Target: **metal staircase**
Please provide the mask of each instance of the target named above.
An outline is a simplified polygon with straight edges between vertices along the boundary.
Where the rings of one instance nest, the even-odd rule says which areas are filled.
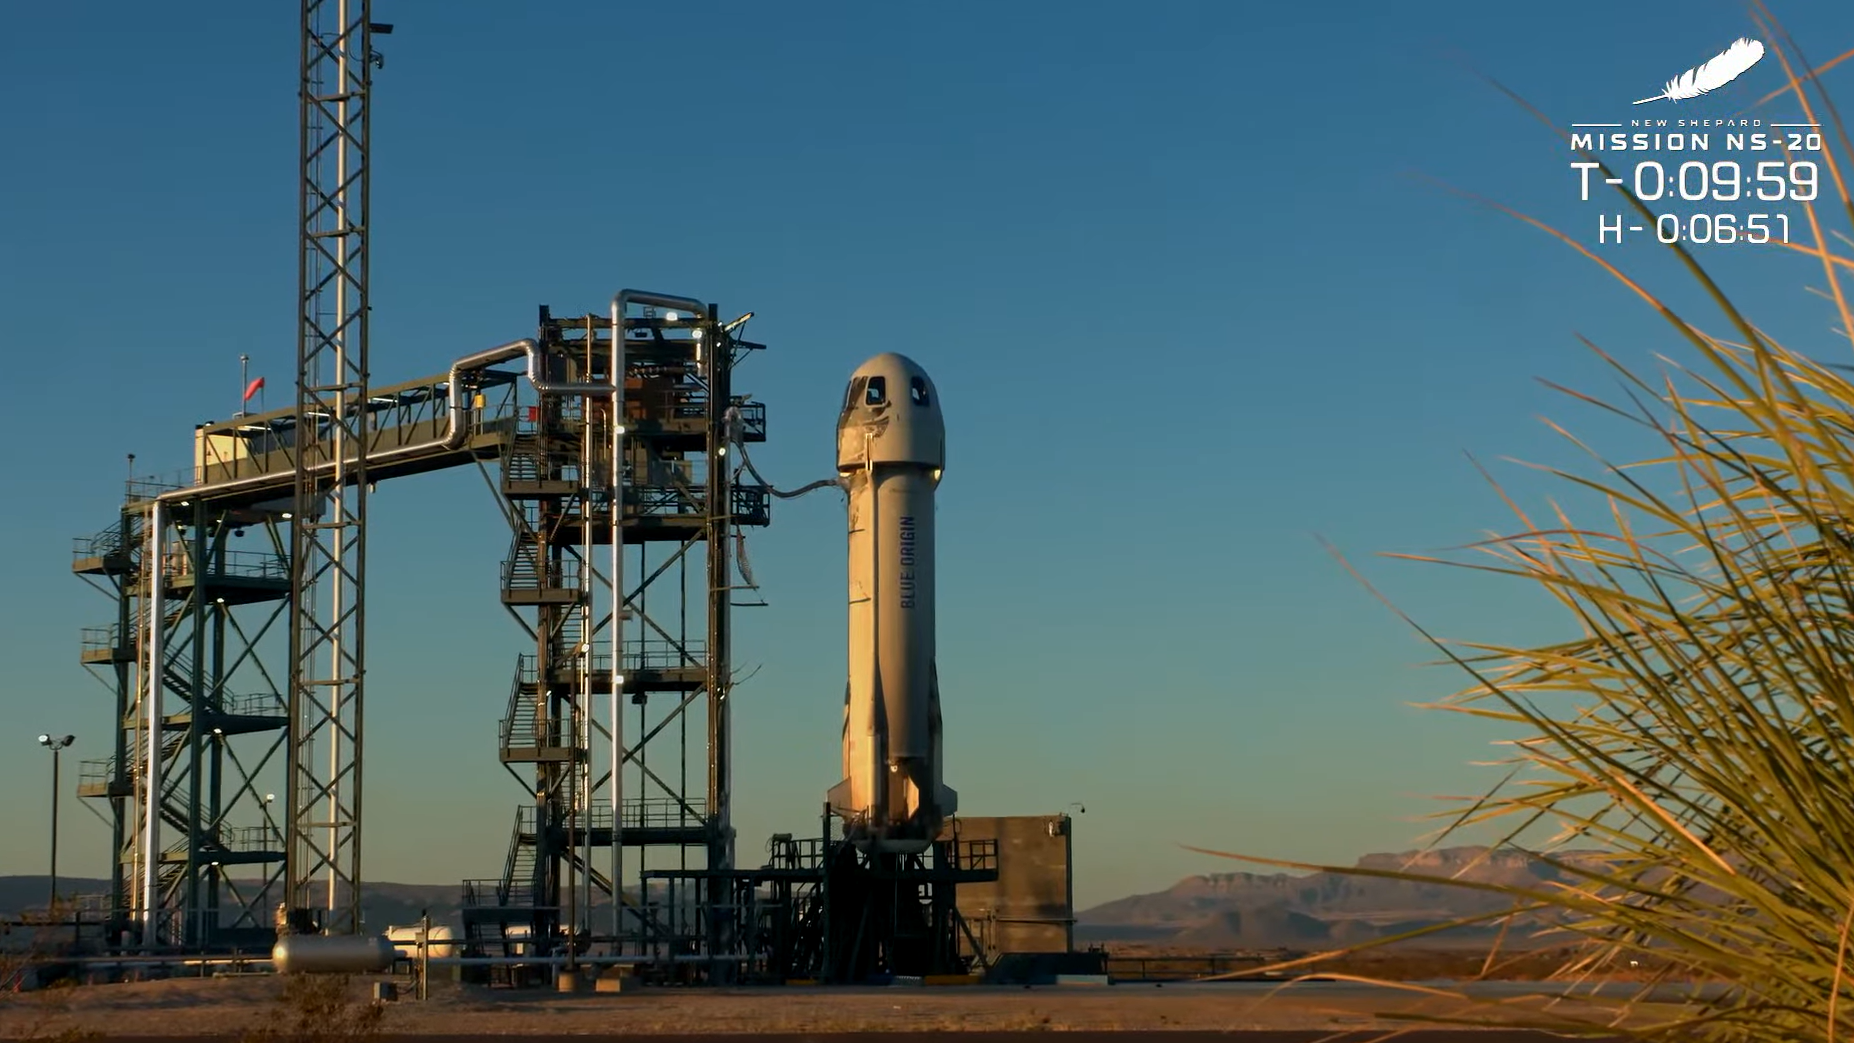
[[[503,874],[500,880],[464,880],[462,887],[462,917],[466,951],[470,956],[515,957],[533,952],[537,930],[544,930],[550,908],[540,901],[537,819],[537,808],[531,804],[518,807]],[[497,967],[489,977],[492,982],[514,984],[513,968]]]
[[[499,725],[499,755],[505,765],[519,763],[563,763],[585,759],[586,750],[576,748],[571,731],[571,723],[549,709],[546,688],[539,680],[537,657],[525,653],[519,659],[508,697],[507,709]]]
[[[524,531],[513,540],[509,557],[502,564],[502,601],[509,606],[568,605],[580,599],[578,562],[570,558],[549,560],[546,546]]]
[[[540,906],[539,895],[540,885],[536,878],[536,807],[523,805],[517,809],[516,823],[500,891],[504,895],[503,904],[509,908],[533,910]]]

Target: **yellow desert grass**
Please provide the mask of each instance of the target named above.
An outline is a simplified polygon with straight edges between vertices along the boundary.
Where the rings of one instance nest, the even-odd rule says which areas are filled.
[[[1571,983],[1594,982],[1614,968],[1653,963],[1666,981],[1713,983],[1716,995],[1672,1008],[1648,1004],[1645,991],[1596,998],[1576,1017],[1541,1008],[1528,1018],[1543,1027],[1615,1026],[1637,1039],[1806,1042],[1854,1038],[1854,449],[1854,384],[1835,363],[1854,363],[1854,319],[1842,281],[1854,264],[1847,237],[1827,226],[1854,217],[1844,165],[1854,153],[1830,96],[1761,1],[1752,11],[1808,122],[1822,125],[1828,151],[1816,158],[1827,176],[1801,222],[1813,244],[1789,247],[1819,261],[1825,296],[1840,325],[1806,353],[1778,343],[1741,310],[1683,246],[1670,247],[1716,309],[1709,332],[1601,257],[1539,221],[1507,211],[1578,249],[1664,317],[1693,350],[1649,380],[1592,347],[1619,372],[1626,389],[1616,402],[1566,393],[1641,426],[1665,451],[1623,466],[1598,457],[1595,477],[1547,467],[1548,473],[1607,503],[1606,517],[1576,521],[1561,507],[1535,519],[1510,500],[1517,532],[1470,547],[1471,556],[1446,562],[1519,579],[1556,599],[1581,623],[1582,639],[1538,648],[1447,645],[1422,632],[1473,678],[1472,687],[1437,706],[1512,728],[1510,772],[1491,792],[1450,809],[1443,834],[1495,824],[1505,846],[1527,848],[1562,875],[1559,883],[1534,888],[1448,881],[1510,897],[1514,910],[1553,917],[1576,947],[1555,976]],[[1437,882],[1420,874],[1341,867],[1297,867]],[[1556,855],[1570,847],[1605,851],[1597,860]],[[1625,190],[1630,205],[1652,225],[1654,212]],[[1549,843],[1527,844],[1541,826],[1557,828]],[[1316,970],[1328,953],[1289,965]]]

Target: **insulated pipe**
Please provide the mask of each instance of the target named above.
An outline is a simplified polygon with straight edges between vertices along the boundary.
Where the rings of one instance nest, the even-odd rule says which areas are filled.
[[[535,339],[522,339],[457,360],[449,370],[447,393],[450,430],[442,438],[368,454],[369,462],[384,462],[438,448],[455,449],[461,447],[471,431],[465,418],[475,410],[461,391],[460,376],[501,362],[526,357],[526,376],[539,393],[611,396],[615,391],[610,383],[581,383],[547,380],[541,372],[542,353]],[[195,485],[158,494],[156,500],[173,502],[201,495],[230,492],[274,482],[275,475],[261,475],[214,483]],[[674,308],[700,309],[705,306],[691,299],[627,289],[614,298],[614,314],[620,314],[621,304],[634,302]],[[332,469],[334,460],[313,466],[312,471]],[[622,395],[622,377],[616,392]]]
[[[531,381],[537,369],[538,345],[533,339],[524,339],[457,360],[449,371],[447,391],[449,428],[445,436],[408,446],[403,446],[367,455],[370,462],[388,461],[438,448],[455,449],[461,447],[471,428],[463,418],[474,412],[474,408],[460,390],[460,379],[463,373],[476,371],[498,363],[526,356]],[[187,487],[163,493],[156,497],[156,501],[178,501],[201,495],[236,491],[276,481],[274,476],[269,474]],[[334,460],[312,466],[311,471],[333,469]],[[542,390],[554,390],[551,385]]]
[[[148,671],[145,699],[147,726],[146,767],[144,773],[145,799],[143,831],[142,881],[143,944],[151,947],[157,944],[157,889],[160,848],[159,837],[161,795],[162,700],[164,687],[165,563],[163,559],[165,515],[162,504],[158,499],[151,509],[148,556],[144,566],[149,576]]]
[[[637,304],[686,311],[699,317],[706,315],[707,305],[695,299],[635,289],[625,289],[614,295],[613,306],[621,308],[629,304]]]
[[[623,326],[623,320],[627,306],[634,303],[673,309],[683,309],[702,316],[706,316],[706,305],[693,299],[637,290],[622,290],[612,298],[611,308],[613,319],[615,360],[621,358]],[[621,396],[623,388],[620,367],[614,365],[614,372],[619,374],[617,384],[601,383],[557,382],[544,380],[539,371],[540,353],[532,347],[533,342],[529,341],[527,376],[538,391],[543,393],[608,396]]]

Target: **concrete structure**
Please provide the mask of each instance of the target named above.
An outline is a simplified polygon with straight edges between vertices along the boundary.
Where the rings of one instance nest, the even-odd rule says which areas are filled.
[[[1073,949],[1073,921],[1072,819],[1066,814],[1050,815],[973,818],[961,817],[948,822],[942,836],[964,842],[991,841],[996,843],[997,880],[965,883],[958,890],[956,908],[987,954],[1067,952]],[[971,956],[971,940],[961,937],[962,953]]]

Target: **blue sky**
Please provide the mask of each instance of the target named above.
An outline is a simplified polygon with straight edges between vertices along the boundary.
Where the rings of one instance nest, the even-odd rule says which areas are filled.
[[[1464,453],[1475,453],[1533,507],[1555,488],[1499,458],[1575,462],[1540,414],[1614,434],[1534,379],[1605,390],[1614,382],[1574,339],[1582,332],[1630,362],[1679,348],[1663,323],[1589,262],[1544,235],[1412,175],[1492,196],[1593,239],[1599,203],[1578,203],[1566,148],[1463,65],[1496,75],[1561,123],[1643,116],[1628,104],[1753,29],[1741,5],[1406,3],[684,4],[672,17],[643,4],[376,1],[375,19],[396,23],[376,85],[373,379],[384,384],[438,371],[454,357],[532,333],[536,305],[595,311],[626,285],[700,297],[758,313],[750,331],[772,347],[735,378],[769,407],[772,437],[754,461],[783,487],[828,474],[841,382],[866,356],[893,349],[920,360],[942,389],[951,458],[940,496],[940,654],[950,777],[968,814],[1042,814],[1079,801],[1077,897],[1087,904],[1233,866],[1179,850],[1186,843],[1320,861],[1408,845],[1434,795],[1479,788],[1493,732],[1408,706],[1462,684],[1318,544],[1327,538],[1423,623],[1452,639],[1544,641],[1565,635],[1566,620],[1525,590],[1376,555],[1457,545],[1509,520]],[[185,466],[193,424],[234,410],[241,351],[281,403],[294,348],[295,8],[219,1],[172,13],[127,2],[30,5],[12,13],[0,76],[10,98],[0,285],[18,383],[0,417],[4,453],[0,728],[0,873],[42,872],[48,767],[32,736],[76,732],[75,756],[102,756],[110,723],[107,693],[77,666],[77,633],[113,611],[68,571],[68,542],[111,521],[128,451],[144,472]],[[519,787],[497,766],[493,732],[522,637],[495,600],[506,531],[479,477],[464,471],[383,486],[373,501],[367,876],[430,883],[499,872]],[[827,494],[780,505],[749,549],[769,606],[739,614],[736,661],[759,672],[737,694],[736,822],[744,861],[775,831],[806,831],[835,780],[844,665],[842,505]],[[1707,251],[1780,337],[1840,352],[1808,265],[1766,248]],[[1777,10],[1818,62],[1854,46],[1854,8],[1801,0]],[[108,833],[95,817],[67,809],[63,872],[102,875]],[[1716,97],[1653,114],[1734,116],[1778,82],[1771,59]],[[1662,253],[1643,243],[1607,251],[1681,303],[1693,296]]]

